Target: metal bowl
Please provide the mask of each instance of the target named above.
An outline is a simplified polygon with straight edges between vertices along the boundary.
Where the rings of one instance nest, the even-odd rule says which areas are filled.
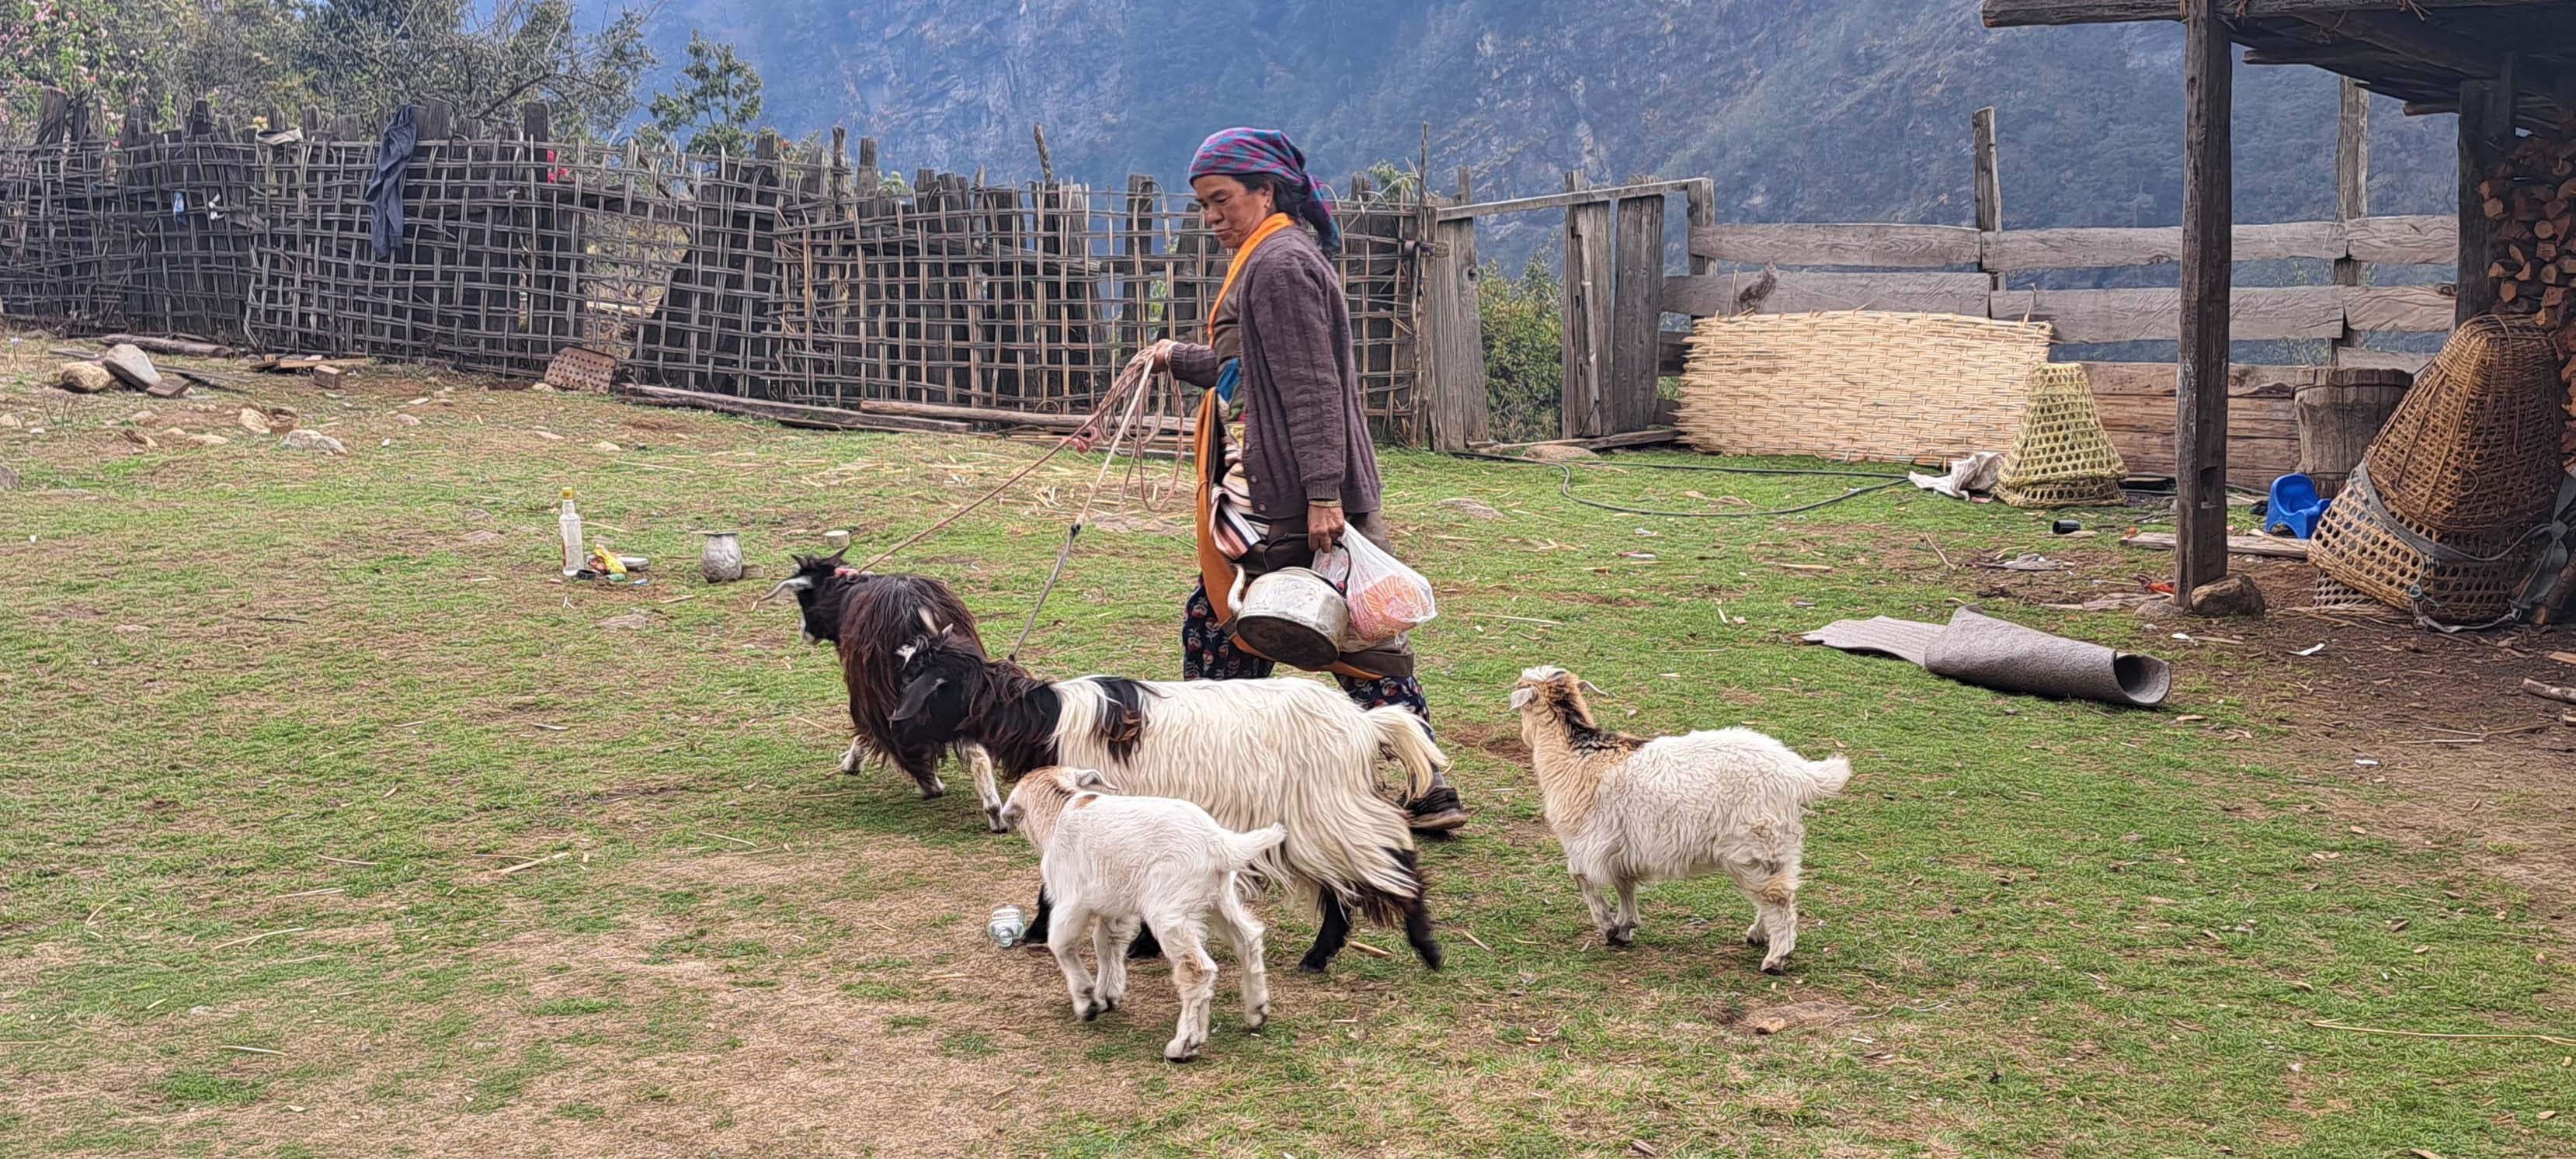
[[[1306,568],[1287,568],[1263,574],[1246,584],[1239,582],[1232,603],[1235,614],[1232,627],[1236,637],[1259,653],[1302,670],[1328,670],[1340,655],[1340,643],[1348,627],[1348,608],[1343,596],[1326,577]]]

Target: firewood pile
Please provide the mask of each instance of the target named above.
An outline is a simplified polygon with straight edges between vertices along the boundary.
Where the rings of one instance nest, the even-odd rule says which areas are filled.
[[[2493,281],[2499,313],[2532,315],[2550,331],[2562,362],[2560,379],[2570,389],[2565,413],[2576,418],[2576,294],[2576,200],[2576,117],[2569,117],[2555,133],[2530,136],[2479,185],[2485,216],[2494,223],[2487,276]],[[2576,423],[2571,423],[2560,436],[2569,467],[2576,470]]]

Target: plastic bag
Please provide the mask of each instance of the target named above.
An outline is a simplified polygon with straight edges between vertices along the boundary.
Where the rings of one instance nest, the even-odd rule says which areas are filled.
[[[1437,616],[1433,589],[1426,579],[1356,531],[1344,534],[1338,554],[1348,557],[1347,573],[1341,577],[1348,607],[1349,637],[1362,643],[1373,646],[1432,621]]]

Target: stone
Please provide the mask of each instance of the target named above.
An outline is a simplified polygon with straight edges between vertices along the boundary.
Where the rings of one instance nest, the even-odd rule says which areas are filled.
[[[479,529],[463,535],[462,542],[471,545],[489,545],[503,542],[506,537],[500,533],[489,529]]]
[[[256,434],[272,434],[273,428],[267,416],[255,409],[243,408],[237,416],[237,423],[244,429]]]
[[[2260,589],[2249,577],[2242,574],[2231,574],[2197,588],[2190,593],[2189,606],[2192,613],[2204,616],[2244,617],[2262,617],[2266,611],[2266,602]]]
[[[643,629],[652,626],[653,618],[648,611],[638,610],[600,620],[598,626],[604,628],[627,630]]]
[[[115,377],[137,390],[153,390],[162,384],[156,368],[142,350],[131,344],[118,344],[111,347],[102,358],[102,365]]]
[[[61,365],[59,383],[65,389],[80,393],[96,393],[114,384],[116,378],[101,364],[86,362],[68,362]]]
[[[1471,498],[1460,497],[1439,501],[1435,506],[1453,509],[1461,513],[1480,520],[1500,520],[1504,515],[1492,506]]]
[[[120,432],[124,439],[128,442],[146,449],[153,449],[159,446],[158,442],[151,436],[140,431],[132,429],[125,429]]]
[[[1595,459],[1599,457],[1595,452],[1579,446],[1552,444],[1525,448],[1522,457],[1539,462],[1557,462],[1575,460]]]
[[[605,454],[617,454],[622,452],[622,448],[614,442],[602,440],[593,444],[591,449],[597,452]]]
[[[0,413],[0,428],[15,429],[23,426],[22,420],[13,413]]]
[[[294,450],[307,450],[334,456],[341,456],[347,453],[345,446],[339,440],[310,429],[297,429],[288,432],[281,441],[281,447]]]
[[[208,433],[186,436],[189,442],[202,447],[211,447],[224,445],[231,441],[222,436]]]
[[[564,437],[541,429],[532,429],[532,433],[545,440],[555,442],[565,441]]]
[[[418,417],[407,413],[397,413],[394,417],[394,421],[401,425],[410,426],[417,426],[422,422]]]

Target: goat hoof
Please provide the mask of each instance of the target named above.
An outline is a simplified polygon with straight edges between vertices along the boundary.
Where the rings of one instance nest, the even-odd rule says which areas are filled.
[[[1634,927],[1617,927],[1602,932],[1607,944],[1626,949],[1634,946]]]
[[[1301,974],[1321,976],[1327,973],[1328,963],[1308,960],[1301,961],[1297,967],[1297,972]]]
[[[1262,1030],[1267,1025],[1269,1018],[1269,1009],[1265,1006],[1260,1009],[1247,1014],[1245,1022],[1245,1031],[1250,1032],[1256,1032]]]
[[[995,834],[1005,834],[1009,831],[1007,826],[1001,821],[999,807],[987,807],[984,811],[986,824],[989,831]]]
[[[1168,1061],[1177,1064],[1192,1063],[1198,1056],[1201,1046],[1175,1042],[1165,1047],[1164,1056]]]
[[[1786,971],[1785,961],[1766,961],[1761,968],[1761,972],[1767,975],[1784,975]]]
[[[919,791],[922,799],[927,800],[939,798],[945,794],[947,788],[941,781],[935,779],[919,784]]]

